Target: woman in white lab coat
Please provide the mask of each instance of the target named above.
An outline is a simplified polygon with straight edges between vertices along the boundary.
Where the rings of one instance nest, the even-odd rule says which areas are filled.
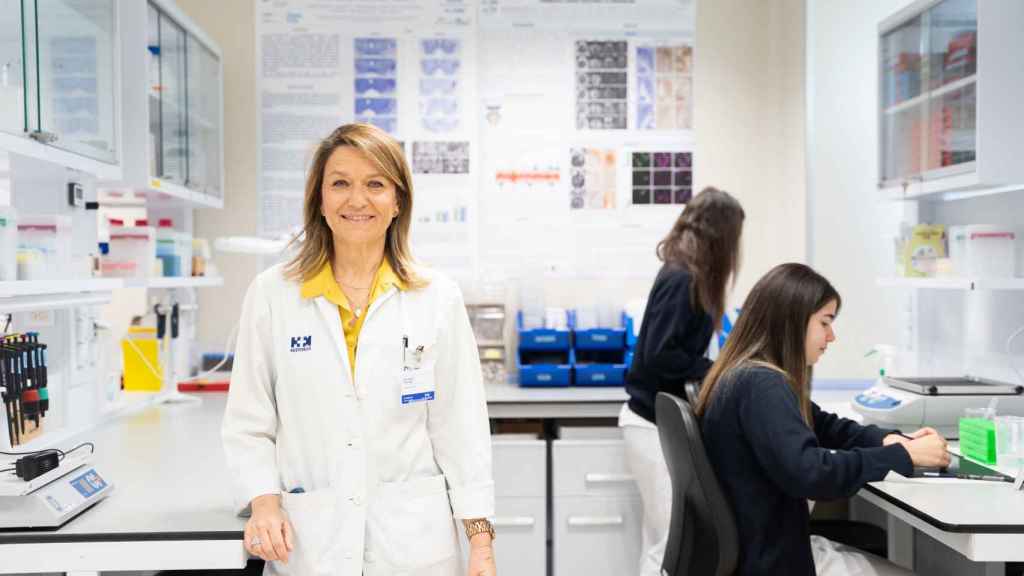
[[[494,504],[489,425],[476,345],[458,286],[442,275],[413,264],[408,243],[413,198],[411,176],[400,145],[383,131],[366,124],[343,125],[321,142],[314,155],[304,194],[304,235],[294,260],[265,270],[252,283],[245,298],[223,431],[225,453],[239,481],[239,511],[252,513],[245,527],[245,548],[266,561],[268,574],[457,576],[461,571],[455,519],[461,520],[470,542],[469,575],[490,576],[495,573],[490,522]]]

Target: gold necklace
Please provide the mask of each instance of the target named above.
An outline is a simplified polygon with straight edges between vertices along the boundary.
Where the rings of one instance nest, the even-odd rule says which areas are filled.
[[[343,282],[337,276],[333,278],[337,283],[343,286],[352,290],[368,290],[374,286],[353,286],[350,284],[346,284]]]

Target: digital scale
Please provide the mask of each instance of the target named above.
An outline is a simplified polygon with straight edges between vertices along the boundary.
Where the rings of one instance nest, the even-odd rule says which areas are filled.
[[[115,487],[89,462],[90,454],[71,455],[65,457],[57,468],[26,482],[12,473],[0,475],[0,530],[7,531],[32,530],[55,530],[85,511],[110,494]]]
[[[885,376],[876,385],[855,397],[851,403],[854,410],[863,415],[865,423],[900,429],[909,432],[921,427],[930,426],[947,438],[959,438],[958,422],[967,408],[987,408],[992,398],[998,398],[997,414],[1024,415],[1024,386],[966,376],[950,378],[895,378]]]

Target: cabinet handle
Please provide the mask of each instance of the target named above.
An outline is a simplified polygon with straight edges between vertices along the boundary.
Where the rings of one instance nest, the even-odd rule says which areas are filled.
[[[493,523],[494,527],[531,527],[535,525],[535,520],[533,517],[520,516],[516,517],[495,517]]]
[[[29,133],[30,137],[38,142],[45,144],[51,144],[59,140],[59,136],[55,133],[40,130],[36,130]]]
[[[614,483],[620,483],[633,482],[635,478],[631,475],[622,473],[587,473],[585,476],[585,482],[591,484]]]
[[[614,526],[623,525],[624,521],[623,516],[584,516],[580,517],[568,517],[568,525],[572,527]]]

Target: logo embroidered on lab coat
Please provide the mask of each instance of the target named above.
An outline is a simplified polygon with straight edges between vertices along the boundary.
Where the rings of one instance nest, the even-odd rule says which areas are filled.
[[[311,334],[306,336],[295,336],[290,338],[290,352],[296,352],[307,351],[311,350],[311,342],[312,338]]]

